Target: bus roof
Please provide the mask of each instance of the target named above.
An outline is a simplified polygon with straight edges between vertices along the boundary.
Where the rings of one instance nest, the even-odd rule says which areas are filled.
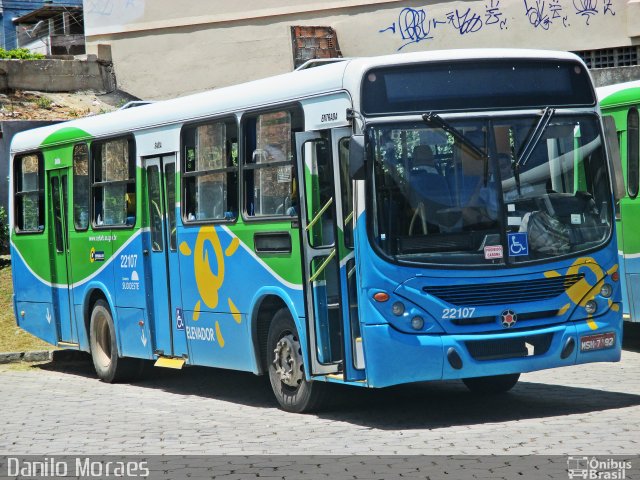
[[[153,128],[168,124],[188,122],[216,115],[247,110],[310,97],[325,93],[347,90],[355,100],[359,100],[359,92],[362,75],[370,68],[400,64],[478,59],[550,59],[582,61],[575,55],[568,52],[520,49],[461,49],[397,54],[374,57],[360,57],[303,70],[295,71],[238,85],[216,89],[132,108],[70,121],[30,130],[16,134],[11,145],[11,153],[34,150],[44,145],[77,140],[85,133],[87,138],[121,135],[142,129]]]
[[[602,107],[607,107],[640,102],[640,80],[637,80],[596,88],[598,99]]]

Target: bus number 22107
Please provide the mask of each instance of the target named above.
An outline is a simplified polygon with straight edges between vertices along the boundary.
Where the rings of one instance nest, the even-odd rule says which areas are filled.
[[[443,319],[448,319],[467,318],[472,317],[475,311],[475,307],[465,307],[461,308],[447,308],[443,309],[442,316]]]

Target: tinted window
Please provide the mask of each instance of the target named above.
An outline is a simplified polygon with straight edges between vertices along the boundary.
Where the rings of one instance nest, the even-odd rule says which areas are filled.
[[[89,220],[89,153],[87,144],[74,145],[73,154],[73,202],[74,222],[76,230],[84,230],[88,228]]]
[[[363,80],[363,111],[367,114],[375,114],[409,112],[424,113],[436,110],[463,110],[505,108],[532,108],[546,106],[595,106],[595,97],[587,71],[579,63],[566,61],[516,60],[475,60],[458,62],[445,62],[373,69],[366,74]]]
[[[136,217],[135,161],[133,141],[125,138],[121,138],[94,144],[92,160],[93,170],[93,222],[95,226],[134,226]]]
[[[184,213],[186,221],[217,220],[235,220],[238,211],[237,200],[238,151],[237,146],[237,129],[235,120],[228,120],[194,126],[186,128],[183,133],[184,157]]]
[[[243,166],[244,170],[245,213],[249,217],[297,216],[297,189],[295,175],[295,162],[294,133],[302,130],[302,114],[297,110],[266,113],[249,117],[244,124],[244,138],[246,155]]]
[[[38,154],[29,154],[27,155],[17,156],[14,161],[14,171],[15,183],[14,187],[15,195],[15,223],[17,231],[22,232],[40,232],[44,230],[44,169],[42,157]]]

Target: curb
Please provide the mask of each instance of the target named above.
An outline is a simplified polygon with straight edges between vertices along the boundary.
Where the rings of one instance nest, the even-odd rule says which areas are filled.
[[[23,362],[31,363],[38,362],[65,361],[77,360],[81,358],[86,358],[87,353],[74,350],[46,350],[44,351],[10,352],[11,353],[0,353],[0,364],[5,364]]]

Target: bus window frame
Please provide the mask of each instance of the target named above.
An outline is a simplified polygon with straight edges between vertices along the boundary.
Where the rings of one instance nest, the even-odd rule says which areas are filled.
[[[225,114],[220,116],[211,117],[204,120],[200,120],[183,124],[180,130],[180,149],[178,162],[180,163],[180,214],[181,220],[184,226],[196,226],[216,224],[234,225],[240,216],[241,205],[240,204],[241,196],[240,192],[242,183],[240,178],[241,174],[241,138],[240,123],[236,115]],[[238,139],[238,166],[215,169],[190,172],[186,172],[185,137],[185,130],[191,128],[216,123],[233,123],[236,127],[236,131]],[[186,211],[186,185],[185,178],[195,177],[212,173],[220,173],[227,174],[235,170],[236,174],[236,185],[237,189],[236,202],[238,213],[233,219],[218,218],[212,219],[199,219],[189,220]]]
[[[88,142],[79,142],[72,145],[72,164],[71,168],[73,193],[71,198],[72,202],[71,207],[73,211],[73,223],[75,232],[85,232],[89,230],[89,227],[92,227],[92,219],[90,218],[92,210],[92,201],[93,197],[92,192],[92,145]],[[82,229],[77,227],[75,215],[75,196],[76,198],[75,180],[76,176],[75,171],[75,151],[76,147],[82,145],[86,145],[87,149],[87,173],[89,182],[88,191],[87,213],[88,217],[87,226]]]
[[[89,158],[90,194],[90,225],[92,230],[133,230],[139,222],[138,208],[139,204],[139,197],[137,177],[138,172],[137,151],[135,138],[133,134],[127,134],[100,138],[93,141],[90,145]],[[131,183],[134,185],[136,208],[136,217],[133,224],[108,224],[98,225],[95,221],[95,200],[94,189],[110,185],[122,184],[127,185]],[[133,162],[134,174],[132,179],[109,182],[94,182],[95,156],[95,150],[105,143],[122,139],[127,140],[129,153],[129,163]]]
[[[46,216],[47,218],[46,199],[47,188],[45,179],[46,175],[44,156],[42,150],[34,150],[15,154],[13,158],[13,209],[13,230],[18,235],[33,235],[42,234],[46,231],[47,225]],[[38,204],[39,214],[39,220],[41,215],[43,220],[42,224],[43,228],[29,229],[27,230],[18,228],[16,220],[18,217],[18,206],[17,197],[25,193],[33,193],[38,192],[39,199]],[[36,155],[38,159],[38,190],[18,191],[17,186],[19,176],[17,174],[16,164],[24,158],[31,155]],[[22,166],[19,171],[22,173]]]
[[[302,128],[301,132],[305,131],[305,113],[303,105],[298,101],[275,105],[271,105],[266,108],[260,108],[244,111],[240,119],[239,142],[239,167],[240,171],[239,182],[240,209],[243,222],[247,223],[262,222],[296,222],[300,217],[299,207],[296,215],[276,215],[252,216],[247,214],[247,208],[245,192],[245,172],[258,170],[256,167],[246,167],[246,144],[245,140],[246,130],[246,122],[252,118],[256,118],[260,115],[285,111],[292,113],[295,111],[299,116]],[[290,162],[274,162],[268,166],[275,167],[289,165],[293,166],[292,173],[292,178],[297,181],[295,172],[297,168],[297,156],[295,136],[296,131],[293,127],[291,130],[291,150],[294,156]],[[300,204],[299,198],[302,191],[299,184],[295,195],[299,206]]]

